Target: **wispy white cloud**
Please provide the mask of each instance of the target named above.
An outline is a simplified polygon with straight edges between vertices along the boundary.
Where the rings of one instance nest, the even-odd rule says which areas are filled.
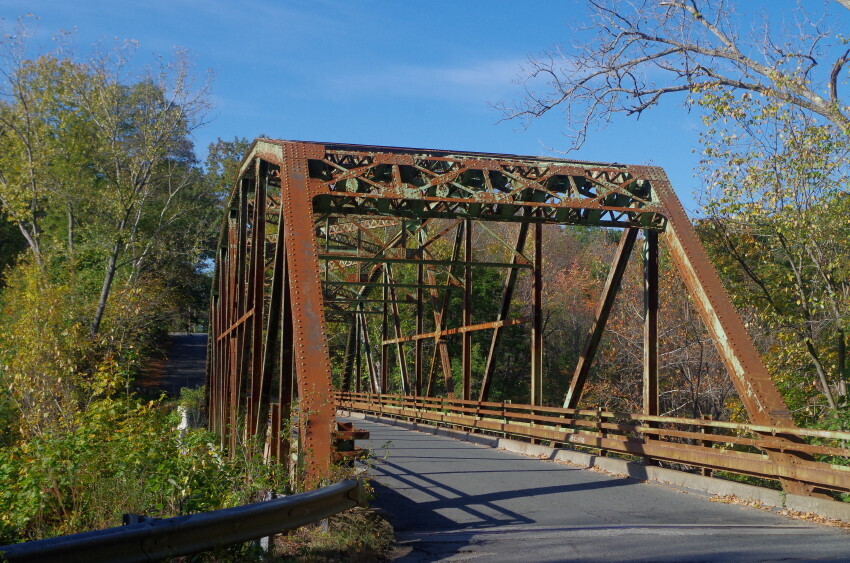
[[[500,59],[492,60],[473,61],[465,64],[427,65],[397,64],[369,70],[358,69],[321,77],[326,94],[334,98],[367,97],[386,97],[416,99],[452,100],[462,102],[485,102],[503,97],[516,87],[513,82],[519,72],[523,59]]]

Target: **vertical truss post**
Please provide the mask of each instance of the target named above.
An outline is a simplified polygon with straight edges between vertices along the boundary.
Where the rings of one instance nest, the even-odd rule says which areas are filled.
[[[352,316],[352,321],[348,327],[346,337],[346,345],[343,364],[343,371],[341,381],[341,390],[347,392],[351,390],[351,380],[353,375],[356,351],[355,353],[357,334],[357,325],[356,321]]]
[[[659,292],[658,285],[659,281],[658,258],[658,232],[647,228],[644,232],[643,262],[644,272],[644,343],[643,366],[643,414],[655,416],[659,414],[658,393],[658,312]]]
[[[246,312],[246,290],[247,232],[247,206],[247,190],[253,179],[244,178],[240,187],[236,245],[235,282],[232,287],[236,297],[236,310],[231,326],[239,323],[231,332],[231,364],[232,368],[230,406],[230,438],[229,447],[231,453],[236,451],[239,423],[239,411],[244,397],[243,386],[247,364],[244,360],[245,328],[244,316]]]
[[[361,334],[366,355],[367,369],[369,377],[369,382],[370,392],[374,394],[381,394],[383,390],[380,385],[378,370],[375,364],[369,338],[368,327],[366,323],[365,315],[359,313],[362,309],[362,305],[359,305],[357,315],[361,329]]]
[[[268,458],[269,459],[279,463],[281,460],[281,452],[282,448],[280,439],[281,435],[280,430],[281,423],[280,414],[280,407],[279,403],[273,403],[269,404],[270,422]]]
[[[217,292],[219,288],[218,273],[215,273],[212,284],[210,301],[206,369],[205,403],[207,410],[207,417],[209,429],[214,432],[218,432],[217,405],[217,393],[218,371],[217,366],[220,352],[219,351],[216,337],[219,333],[220,327],[217,318],[219,305]]]
[[[496,363],[496,358],[501,341],[503,326],[497,325],[494,329],[487,358],[478,401],[488,401]],[[518,267],[512,267],[506,275],[499,312],[496,321],[502,321],[507,319],[519,271]],[[526,221],[520,225],[511,265],[515,266],[520,263],[520,256],[524,251],[529,225]]]
[[[235,424],[236,418],[233,409],[233,395],[235,391],[237,378],[236,369],[236,340],[232,327],[239,315],[239,309],[236,278],[238,267],[238,258],[239,222],[241,191],[238,186],[236,197],[235,208],[231,209],[228,231],[228,258],[225,276],[225,283],[227,299],[224,315],[224,328],[225,332],[221,343],[224,350],[222,414],[223,421],[222,446],[226,448],[230,448],[230,435],[237,430]]]
[[[356,383],[355,388],[357,392],[361,392],[362,380],[362,342],[364,337],[365,329],[361,324],[361,316],[357,312],[362,304],[355,309],[354,320],[357,330],[356,356],[357,360],[356,371]],[[356,254],[359,257],[361,253],[362,241],[362,231],[358,228],[356,232],[357,237]],[[356,265],[356,278],[359,282],[362,278],[362,263],[358,261]],[[371,375],[372,371],[371,366],[371,355],[369,355],[369,364],[367,367],[370,377],[369,387],[371,392],[376,392],[372,384]]]
[[[220,435],[223,429],[221,423],[220,409],[221,403],[221,395],[222,359],[223,353],[218,335],[223,331],[221,317],[224,292],[222,271],[217,268],[214,275],[210,312],[210,329],[208,343],[207,385],[206,389],[209,426],[212,431]],[[224,264],[223,257],[224,251],[220,246],[216,252],[216,264]]]
[[[231,399],[236,381],[235,348],[235,341],[233,332],[231,328],[237,317],[238,308],[235,279],[237,267],[237,252],[238,244],[239,212],[238,203],[241,193],[237,192],[234,205],[230,210],[230,216],[228,222],[227,245],[227,260],[223,278],[226,297],[226,301],[223,311],[223,335],[220,340],[223,351],[222,364],[222,394],[221,413],[222,421],[221,444],[223,448],[228,448],[230,444],[230,434],[235,430]]]
[[[637,236],[639,228],[628,228],[622,235],[612,266],[609,272],[599,305],[596,312],[595,319],[590,329],[584,349],[578,363],[569,387],[564,403],[564,408],[576,408],[593,360],[597,351],[618,290]]]
[[[284,224],[282,209],[278,214],[278,223],[276,241],[274,248],[268,315],[263,356],[263,365],[260,375],[259,387],[260,391],[260,399],[256,408],[258,413],[255,424],[254,435],[260,438],[266,435],[266,426],[269,414],[270,396],[273,381],[277,381],[279,386],[282,372],[280,365],[281,359],[279,341],[281,337],[281,328],[283,313],[283,292],[285,272],[285,256],[283,240],[284,236],[283,224]],[[273,433],[278,431],[273,429],[280,424],[280,404],[278,403],[276,414],[272,416],[272,423]],[[272,434],[272,445],[277,452],[275,459],[279,459],[280,448],[276,438],[277,434]],[[264,181],[264,192],[268,189],[267,177]],[[278,422],[274,423],[274,416],[277,416]]]
[[[388,350],[389,345],[384,343],[388,340],[389,321],[388,323],[388,302],[389,294],[388,288],[389,280],[385,266],[382,275],[383,282],[382,295],[383,296],[382,303],[383,308],[381,334],[382,340],[381,345],[380,368],[380,387],[383,393],[389,392],[388,377],[388,361],[389,357]]]
[[[424,309],[424,293],[423,289],[424,279],[424,266],[421,261],[423,257],[422,243],[425,233],[424,229],[420,229],[417,237],[419,262],[417,265],[417,286],[416,320],[416,333],[421,335],[424,331],[424,321],[423,317]],[[418,396],[422,394],[423,356],[423,340],[418,338],[415,342],[414,390],[414,394]]]
[[[532,289],[533,294],[532,299],[531,355],[531,397],[530,403],[537,406],[543,404],[543,395],[542,391],[543,379],[543,333],[542,310],[542,287],[543,283],[542,272],[542,244],[543,240],[542,233],[542,222],[535,222],[534,227],[534,255]]]
[[[263,333],[265,286],[266,212],[266,196],[268,180],[268,164],[261,160],[255,185],[252,227],[250,292],[251,298],[250,306],[253,313],[251,320],[251,367],[249,372],[250,382],[250,392],[247,425],[248,434],[256,436],[259,431],[262,417],[262,426],[265,430],[268,400],[264,393],[263,370],[264,366],[263,349]]]
[[[330,468],[335,407],[332,394],[330,356],[327,342],[320,269],[312,203],[312,187],[307,180],[308,172],[306,158],[296,149],[291,153],[284,152],[281,168],[281,204],[284,210],[286,251],[289,274],[291,306],[293,323],[293,345],[298,387],[300,425],[302,432],[300,443],[305,459],[307,486],[312,487],[328,474]]]
[[[467,327],[472,325],[472,268],[471,264],[472,258],[472,221],[466,218],[464,228],[464,274],[462,326]],[[471,361],[472,333],[467,331],[462,334],[462,399],[471,400]]]
[[[361,391],[362,370],[361,337],[361,328],[359,320],[359,315],[355,312],[354,316],[355,334],[355,392],[360,393]]]

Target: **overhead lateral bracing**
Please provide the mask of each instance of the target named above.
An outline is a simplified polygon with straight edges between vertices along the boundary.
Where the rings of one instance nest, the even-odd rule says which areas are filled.
[[[257,139],[245,157],[228,203],[217,254],[213,291],[208,382],[210,424],[227,446],[252,436],[266,441],[271,457],[289,459],[292,435],[285,429],[297,403],[298,443],[308,475],[317,480],[327,473],[332,457],[334,412],[333,368],[343,391],[430,396],[439,392],[460,400],[488,401],[505,329],[520,324],[529,327],[530,406],[554,401],[543,396],[542,231],[545,224],[618,228],[624,230],[580,360],[562,402],[564,409],[577,407],[627,263],[640,239],[644,268],[644,323],[643,415],[658,416],[658,245],[663,242],[697,307],[753,424],[792,429],[795,424],[661,168],[498,154]],[[504,277],[495,320],[474,319],[473,278],[480,267],[500,271]],[[511,317],[511,306],[521,272],[529,272],[531,283],[530,315]],[[473,237],[482,234],[503,247],[504,261],[482,261],[474,255]],[[805,452],[794,452],[794,437],[777,437],[782,446],[769,450],[770,461],[784,464],[807,459]],[[479,331],[489,332],[489,347],[482,373],[472,373],[472,334]],[[328,326],[339,322],[345,340],[339,366],[332,368]],[[781,477],[788,492],[816,494],[810,485],[789,477]],[[497,222],[516,224],[513,240],[490,227]],[[450,304],[460,302],[460,326],[448,326]],[[459,338],[460,358],[453,359],[446,341]]]

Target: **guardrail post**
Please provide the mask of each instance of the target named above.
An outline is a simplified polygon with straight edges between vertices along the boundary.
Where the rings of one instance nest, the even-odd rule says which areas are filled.
[[[600,438],[603,439],[607,438],[607,431],[602,427],[603,421],[603,417],[602,415],[603,411],[601,406],[598,406],[596,411],[597,425],[597,429],[599,433]],[[608,450],[604,448],[600,447],[599,452],[599,457],[607,457]]]
[[[701,474],[707,477],[711,477],[713,472],[712,469],[703,467],[701,470]],[[713,433],[712,427],[708,426],[701,426],[701,433],[705,434],[709,434]],[[701,415],[702,420],[709,421],[713,420],[713,417],[710,415]],[[711,442],[701,440],[700,445],[704,447],[710,447]]]

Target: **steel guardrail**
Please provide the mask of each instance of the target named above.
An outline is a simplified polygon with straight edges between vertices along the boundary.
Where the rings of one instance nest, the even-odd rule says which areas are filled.
[[[358,480],[346,480],[316,490],[276,499],[224,509],[165,519],[150,519],[141,523],[22,543],[0,546],[0,559],[13,563],[42,561],[83,562],[131,562],[154,561],[202,552],[259,538],[300,527],[362,504],[363,487]]]
[[[712,471],[719,470],[773,480],[791,478],[816,487],[842,492],[850,492],[850,447],[850,432],[778,427],[693,419],[684,419],[588,409],[570,409],[506,403],[482,402],[442,398],[337,392],[337,408],[408,420],[432,425],[463,428],[469,431],[489,432],[516,439],[535,439],[549,441],[567,447],[589,448],[600,453],[607,451],[676,463]],[[766,456],[771,451],[803,451],[809,459],[798,459],[791,463],[778,463]],[[805,439],[827,441],[828,445],[805,443]],[[790,437],[796,441],[781,441],[779,437]]]

